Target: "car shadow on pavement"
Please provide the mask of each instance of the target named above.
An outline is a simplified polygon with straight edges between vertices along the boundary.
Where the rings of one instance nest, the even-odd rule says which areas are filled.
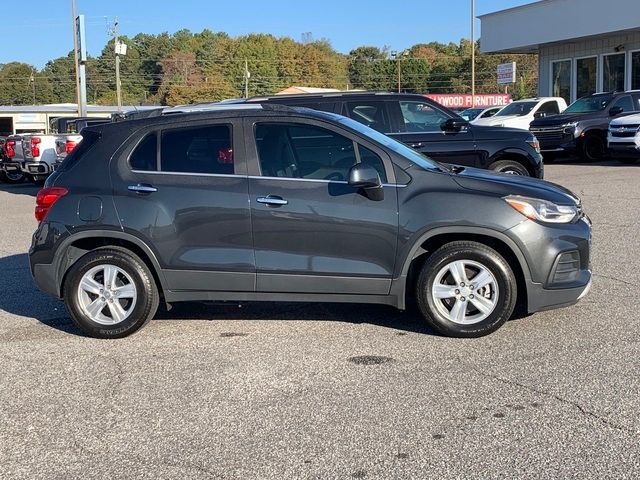
[[[26,195],[30,196],[35,197],[42,186],[36,185],[30,182],[26,182],[18,184],[9,184],[0,182],[0,191],[6,192],[11,194],[20,195]]]
[[[594,161],[592,162],[586,161],[577,157],[563,157],[559,158],[556,158],[550,161],[545,159],[545,164],[552,165],[569,165],[592,166],[615,167],[640,167],[640,161],[633,164],[624,163],[612,158],[606,158],[599,161]]]
[[[408,332],[438,336],[438,333],[430,329],[414,305],[409,305],[406,311],[401,311],[389,306],[366,304],[326,303],[247,302],[187,302],[174,304],[169,311],[161,304],[154,321],[192,320],[199,321],[257,321],[264,320],[287,321],[319,321],[374,325],[396,330],[399,335]],[[30,275],[27,253],[0,257],[0,319],[6,326],[8,319],[3,317],[3,312],[22,317],[33,318],[54,329],[80,336],[85,336],[73,323],[66,311],[63,302],[51,297],[38,289]],[[525,316],[517,313],[512,320],[517,320]]]

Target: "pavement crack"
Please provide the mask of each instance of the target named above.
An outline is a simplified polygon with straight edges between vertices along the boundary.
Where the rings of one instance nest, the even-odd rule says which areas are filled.
[[[611,280],[615,282],[621,283],[626,285],[635,287],[635,284],[632,283],[618,278],[605,275],[601,274],[593,274],[594,277],[599,277]]]
[[[631,434],[635,436],[637,432],[626,426],[618,424],[586,408],[577,402],[564,398],[560,396],[531,386],[517,381],[504,378],[494,374],[490,374],[482,372],[473,367],[470,366],[471,369],[481,376],[495,380],[508,385],[521,388],[533,393],[553,399],[563,404],[571,406],[581,413],[582,415],[593,419],[604,425],[619,431]]]

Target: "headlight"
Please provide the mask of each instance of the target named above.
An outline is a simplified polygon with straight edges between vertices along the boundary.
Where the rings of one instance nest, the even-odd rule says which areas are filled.
[[[530,145],[537,153],[541,152],[540,148],[540,144],[537,138],[533,135],[531,135],[526,141],[526,143]]]
[[[521,196],[511,195],[503,199],[516,210],[528,218],[539,222],[561,224],[572,222],[578,215],[579,211],[577,206],[558,205],[552,202],[544,200],[525,197]]]
[[[578,122],[570,122],[572,123],[568,123],[561,125],[561,128],[563,128],[563,132],[567,134],[574,134],[576,129],[578,125]]]

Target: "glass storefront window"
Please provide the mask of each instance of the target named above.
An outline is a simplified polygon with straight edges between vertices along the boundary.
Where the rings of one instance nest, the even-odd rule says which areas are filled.
[[[631,54],[631,89],[635,90],[640,88],[640,51],[636,51]]]
[[[605,55],[603,58],[603,91],[624,91],[625,83],[625,75],[626,71],[625,66],[626,54],[624,53]]]
[[[568,104],[571,100],[571,68],[572,60],[564,60],[560,61],[552,62],[552,96],[557,97],[561,97],[565,99]]]
[[[591,57],[587,58],[576,59],[576,71],[577,81],[576,85],[577,89],[576,94],[576,98],[581,98],[592,94],[597,91],[597,57]]]

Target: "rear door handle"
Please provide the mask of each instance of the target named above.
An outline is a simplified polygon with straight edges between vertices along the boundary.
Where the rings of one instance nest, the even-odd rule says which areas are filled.
[[[268,195],[270,196],[263,197],[259,197],[255,200],[259,203],[260,203],[272,206],[280,206],[287,205],[288,201],[278,196],[274,196]]]
[[[151,193],[156,192],[159,190],[157,188],[151,185],[147,184],[139,184],[135,185],[131,185],[127,187],[129,191],[133,191],[137,193]]]

